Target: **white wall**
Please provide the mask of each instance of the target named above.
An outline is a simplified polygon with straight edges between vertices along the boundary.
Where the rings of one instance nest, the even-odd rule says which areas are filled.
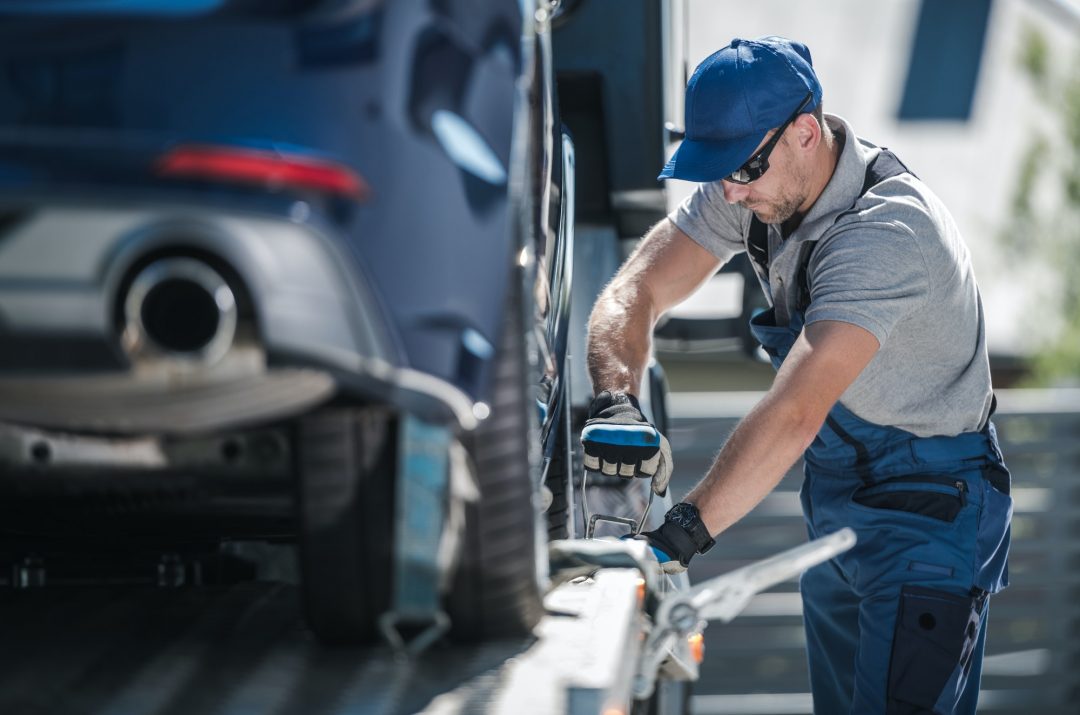
[[[861,136],[894,150],[950,207],[971,249],[986,308],[990,349],[997,354],[1027,354],[1037,339],[1057,329],[1054,317],[1045,315],[1057,284],[1052,269],[1035,261],[1020,266],[1000,250],[1000,237],[1019,159],[1034,126],[1054,126],[1018,69],[1017,58],[1024,24],[1030,22],[1045,33],[1059,62],[1075,62],[1080,32],[1080,15],[1052,9],[1059,0],[998,0],[994,3],[971,122],[898,122],[897,116],[919,4],[918,0],[823,0],[815,3],[792,0],[759,0],[753,3],[689,0],[687,45],[689,68],[733,38],[780,34],[807,43],[824,89],[824,107],[850,121]],[[693,185],[669,181],[672,206],[693,189]],[[1038,310],[1039,321],[1030,318]]]

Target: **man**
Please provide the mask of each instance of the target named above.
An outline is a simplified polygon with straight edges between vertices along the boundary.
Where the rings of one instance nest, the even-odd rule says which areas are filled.
[[[772,387],[734,431],[705,477],[646,539],[667,571],[680,569],[761,500],[801,456],[806,462],[801,498],[811,538],[851,525],[859,539],[853,550],[804,574],[801,586],[815,712],[824,713],[975,712],[989,596],[1005,586],[1010,514],[1009,480],[990,420],[993,404],[981,305],[967,249],[946,207],[894,155],[858,138],[844,119],[822,113],[822,90],[804,44],[768,36],[754,41],[737,39],[699,64],[686,89],[686,138],[659,177],[703,182],[677,210],[651,230],[601,295],[589,320],[588,363],[596,395],[583,436],[587,468],[609,474],[652,477],[654,490],[664,492],[672,465],[666,441],[644,418],[635,399],[648,360],[652,328],[660,315],[687,297],[734,255],[747,249],[772,307],[750,323],[778,372]]]

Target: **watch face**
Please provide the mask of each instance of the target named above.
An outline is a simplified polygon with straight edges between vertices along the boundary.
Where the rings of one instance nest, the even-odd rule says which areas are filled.
[[[672,508],[668,513],[667,518],[685,529],[689,530],[699,518],[697,510],[694,506],[684,503],[679,503]]]

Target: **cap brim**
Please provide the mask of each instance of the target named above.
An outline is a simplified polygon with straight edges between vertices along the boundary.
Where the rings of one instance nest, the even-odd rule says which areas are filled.
[[[736,138],[717,141],[711,140],[684,139],[676,151],[657,178],[662,179],[670,178],[698,182],[709,182],[719,180],[729,175],[747,161],[768,133],[768,130]]]

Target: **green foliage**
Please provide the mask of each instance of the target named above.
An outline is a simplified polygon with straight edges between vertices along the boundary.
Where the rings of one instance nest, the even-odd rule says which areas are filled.
[[[1065,322],[1060,333],[1039,349],[1033,361],[1030,384],[1044,386],[1080,382],[1080,61],[1062,62],[1055,58],[1045,37],[1033,27],[1026,27],[1018,64],[1032,83],[1041,104],[1058,123],[1064,145],[1053,144],[1044,134],[1034,130],[1017,169],[1017,180],[1011,202],[1012,213],[1002,236],[1004,245],[1015,253],[1037,251],[1049,266],[1061,272],[1062,286],[1058,307]]]
[[[1024,152],[1017,173],[1017,183],[1012,200],[1012,221],[1030,222],[1034,217],[1034,210],[1032,204],[1032,198],[1036,182],[1039,177],[1041,168],[1047,159],[1049,152],[1049,144],[1043,135],[1037,134]],[[1027,243],[1022,240],[1019,232],[1007,232],[1005,237],[1011,247],[1018,248],[1027,248]]]
[[[1038,89],[1043,89],[1047,86],[1049,77],[1050,53],[1049,45],[1044,35],[1032,26],[1028,25],[1023,28],[1018,63]]]

